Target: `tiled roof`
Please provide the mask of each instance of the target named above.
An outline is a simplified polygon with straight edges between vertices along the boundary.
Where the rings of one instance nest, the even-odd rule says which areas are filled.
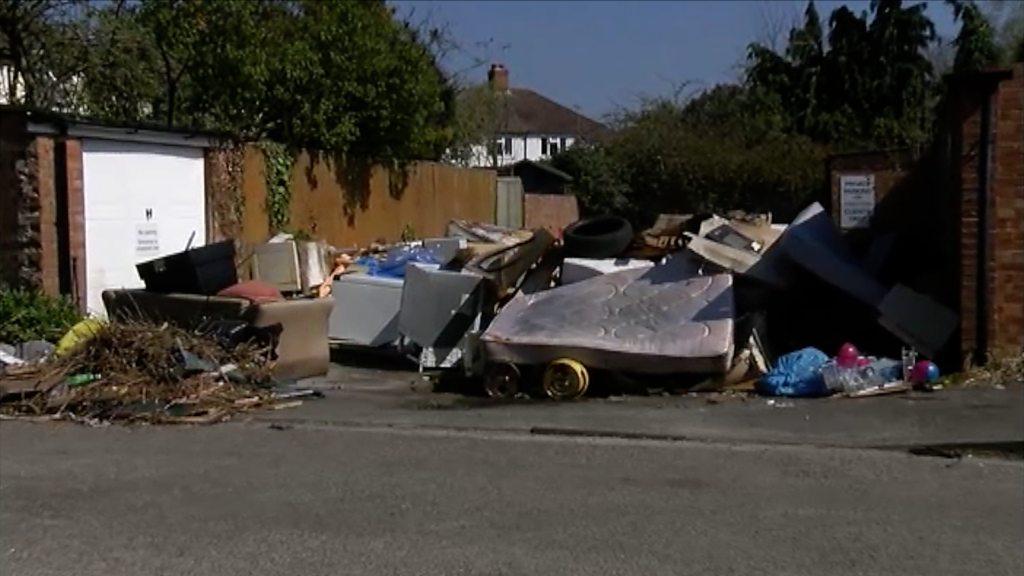
[[[522,88],[510,88],[504,94],[503,118],[500,124],[502,133],[515,134],[563,135],[578,136],[584,139],[598,139],[608,132],[608,127],[531,90]]]

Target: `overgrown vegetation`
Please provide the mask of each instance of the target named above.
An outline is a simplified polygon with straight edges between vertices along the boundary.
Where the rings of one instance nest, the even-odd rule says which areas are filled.
[[[741,209],[772,212],[784,220],[810,200],[821,198],[827,185],[823,163],[828,154],[848,151],[895,148],[925,149],[932,136],[936,105],[943,86],[925,51],[937,41],[933,25],[925,14],[923,4],[908,5],[898,0],[873,0],[868,11],[856,14],[844,5],[833,11],[824,25],[813,2],[808,3],[802,24],[790,31],[786,46],[779,52],[761,44],[750,44],[744,78],[739,84],[717,86],[684,99],[654,99],[616,119],[617,133],[609,142],[574,148],[552,159],[553,166],[574,176],[573,187],[587,213],[619,212],[647,222],[658,212],[699,212]],[[960,0],[949,2],[962,28],[952,45],[956,47],[955,72],[970,71],[1009,61],[1024,39],[995,33],[976,3]],[[1024,22],[1024,11],[1004,19],[1003,29],[1010,29],[1018,19]]]
[[[808,197],[819,189],[823,172],[824,148],[804,136],[785,131],[778,116],[762,105],[751,92],[736,86],[720,86],[682,104],[667,100],[652,101],[639,111],[625,114],[619,121],[621,126],[615,138],[606,144],[574,148],[553,159],[553,166],[574,176],[573,187],[588,213],[615,212],[627,215],[638,221],[649,221],[659,212],[706,212],[739,208],[769,211],[782,215],[791,215]]]
[[[391,162],[440,157],[450,141],[454,111],[454,90],[436,63],[432,49],[441,35],[437,30],[421,29],[397,20],[383,0],[352,2],[340,0],[114,0],[103,2],[76,0],[6,0],[0,3],[0,61],[7,63],[8,101],[38,108],[126,122],[140,122],[214,130],[250,140],[271,139],[293,146],[348,152],[370,160]]]
[[[72,303],[66,299],[50,297],[40,292],[0,286],[0,342],[12,344],[36,339],[54,341],[62,336],[72,326],[82,318]]]
[[[502,120],[507,114],[507,99],[497,93],[487,84],[466,88],[459,94],[453,126],[453,135],[452,144],[445,156],[446,160],[462,166],[469,166],[483,164],[494,167],[498,165],[498,153],[494,138],[500,131]],[[486,151],[486,158],[479,158],[480,150]]]
[[[287,227],[290,221],[291,185],[290,181],[292,167],[294,163],[294,155],[284,144],[268,141],[260,142],[260,147],[263,152],[266,190],[266,207],[271,232],[281,231]]]
[[[502,100],[485,85],[468,89],[457,102],[452,80],[436,63],[448,40],[440,29],[401,22],[384,0],[231,0],[7,0],[0,3],[0,52],[9,102],[113,120],[211,129],[244,139],[277,141],[292,149],[310,147],[339,152],[364,161],[401,166],[410,160],[442,158],[465,164],[472,161],[473,145],[484,145],[492,162]],[[688,212],[737,208],[773,211],[783,219],[806,199],[818,196],[826,184],[821,160],[829,153],[878,148],[924,149],[932,136],[935,107],[946,68],[929,53],[939,42],[922,3],[875,0],[861,13],[841,5],[823,20],[812,1],[782,49],[751,43],[744,77],[737,84],[712,87],[687,99],[655,98],[615,119],[617,135],[608,142],[569,151],[553,161],[557,167],[571,174],[585,210],[621,212],[642,219],[659,211]],[[951,70],[963,72],[1024,58],[1024,3],[978,4],[970,0],[946,0],[959,23],[959,34],[946,47],[955,49]],[[287,225],[287,195],[276,159],[267,171],[272,228]]]
[[[933,69],[923,50],[936,39],[934,26],[924,13],[925,3],[904,6],[899,0],[877,0],[871,3],[871,13],[854,14],[846,5],[836,9],[829,18],[829,30],[825,33],[813,1],[807,5],[803,27],[792,29],[786,50],[780,54],[756,43],[750,46],[746,85],[777,105],[788,128],[822,142],[845,148],[919,146],[926,140],[930,126],[929,100]]]

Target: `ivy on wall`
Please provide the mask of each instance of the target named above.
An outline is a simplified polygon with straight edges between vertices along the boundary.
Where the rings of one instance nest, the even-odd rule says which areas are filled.
[[[290,180],[291,172],[294,161],[294,154],[283,144],[264,140],[260,145],[265,160],[266,204],[271,232],[277,232],[287,228],[290,218],[290,211],[291,193]]]
[[[242,186],[245,147],[235,142],[220,142],[212,148],[208,157],[213,176],[213,188],[212,197],[215,235],[218,239],[238,236],[242,231],[242,223],[245,207],[245,199]]]

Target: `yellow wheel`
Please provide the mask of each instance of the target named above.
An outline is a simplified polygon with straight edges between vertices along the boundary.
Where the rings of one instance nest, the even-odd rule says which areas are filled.
[[[501,363],[499,364],[493,364],[487,367],[484,377],[484,387],[485,391],[490,398],[497,399],[512,399],[519,391],[520,373],[514,364],[506,363]]]
[[[589,376],[585,367],[577,361],[563,357],[552,362],[547,367],[543,376],[543,389],[550,398],[557,400],[564,400],[578,398],[586,392],[589,384]]]

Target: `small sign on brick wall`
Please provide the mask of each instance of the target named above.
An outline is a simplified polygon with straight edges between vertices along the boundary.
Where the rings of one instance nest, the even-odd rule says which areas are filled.
[[[158,225],[154,222],[136,224],[135,246],[135,253],[137,257],[144,258],[156,258],[160,254]]]
[[[841,211],[840,224],[842,229],[868,228],[875,205],[875,188],[874,175],[840,175],[840,207]]]

